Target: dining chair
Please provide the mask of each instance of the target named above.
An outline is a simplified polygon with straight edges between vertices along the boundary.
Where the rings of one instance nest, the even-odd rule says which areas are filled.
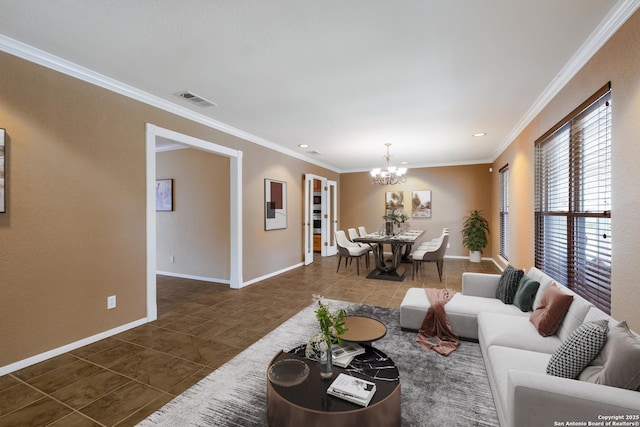
[[[340,271],[339,270],[342,258],[345,258],[345,267],[347,266],[347,262],[349,262],[356,258],[356,263],[357,273],[359,276],[359,263],[361,257],[365,256],[366,267],[369,268],[369,259],[368,255],[370,248],[361,246],[348,240],[344,231],[339,229],[335,234],[335,238],[339,257],[338,266],[336,272]]]
[[[367,232],[364,226],[359,226],[358,228],[358,232],[360,237],[366,237],[367,233]]]
[[[419,248],[411,254],[412,266],[412,278],[414,280],[417,269],[422,266],[422,263],[427,262],[435,262],[437,267],[440,282],[442,282],[443,259],[448,245],[449,233],[445,234],[441,235],[441,240],[438,246]]]

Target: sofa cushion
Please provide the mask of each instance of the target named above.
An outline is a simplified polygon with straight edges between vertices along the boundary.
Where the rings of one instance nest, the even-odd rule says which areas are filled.
[[[608,326],[608,320],[600,320],[598,321],[584,323],[575,330],[561,345],[552,356],[546,370],[547,374],[565,378],[576,379],[581,372],[598,354],[604,345],[607,338]]]
[[[478,325],[479,339],[481,344],[486,347],[493,346],[502,346],[546,353],[550,355],[555,352],[562,343],[560,339],[555,335],[547,337],[541,336],[525,314],[519,311],[523,316],[515,316],[507,314],[501,314],[486,312],[479,313],[478,318]]]
[[[540,285],[540,283],[530,278],[526,275],[523,275],[513,300],[513,304],[518,307],[521,311],[526,312],[532,311],[534,299]]]
[[[508,265],[501,275],[496,292],[495,297],[506,304],[513,304],[513,300],[514,298],[521,280],[525,271],[517,269],[510,265]]]
[[[540,283],[540,286],[534,300],[533,309],[534,310],[538,307],[543,294],[546,290],[554,281],[552,278],[537,268],[532,266],[527,274],[528,277]]]
[[[579,376],[580,380],[632,390],[640,390],[640,339],[629,330],[627,324],[623,321],[616,325],[610,325],[607,341],[601,351],[592,362],[590,366],[587,366]]]
[[[486,349],[485,358],[485,363],[489,375],[491,376],[490,381],[492,388],[496,387],[496,391],[492,390],[494,397],[497,397],[496,407],[505,414],[507,406],[508,375],[511,370],[519,370],[544,374],[550,358],[550,354],[505,347],[499,346],[492,346]]]
[[[462,338],[478,339],[478,313],[485,311],[508,314],[528,319],[527,314],[522,312],[513,305],[507,305],[496,299],[465,295],[457,292],[445,306],[445,310],[452,330]],[[410,288],[406,293],[400,307],[400,326],[405,329],[418,330],[430,305],[424,288]]]
[[[573,299],[570,306],[560,324],[556,333],[563,342],[584,322],[587,314],[593,305],[585,299],[563,286],[558,287],[565,293],[573,295]]]
[[[573,296],[562,292],[558,286],[553,283],[548,287],[543,296],[538,307],[531,316],[530,320],[542,336],[550,336],[555,334],[559,326],[570,306],[573,300]]]

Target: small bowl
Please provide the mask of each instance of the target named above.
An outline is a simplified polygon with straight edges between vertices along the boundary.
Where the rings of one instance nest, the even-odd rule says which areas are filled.
[[[300,384],[305,381],[309,373],[309,367],[304,361],[297,359],[285,359],[276,362],[268,369],[268,376],[271,382],[279,386],[288,387],[294,386]]]

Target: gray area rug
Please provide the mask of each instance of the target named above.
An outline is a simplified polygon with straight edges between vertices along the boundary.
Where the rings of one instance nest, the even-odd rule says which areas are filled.
[[[416,333],[401,331],[399,324],[399,310],[388,308],[335,301],[331,301],[331,310],[349,306],[349,314],[357,314],[376,318],[384,323],[388,329],[387,336],[373,344],[394,360],[400,372],[402,404],[402,426],[499,426],[480,349],[477,343],[462,341],[458,349],[447,358],[432,351],[427,352],[415,342]],[[315,305],[310,305],[159,410],[137,425],[146,426],[266,426],[266,369],[273,356],[281,349],[289,350],[304,342],[319,329],[314,314]]]

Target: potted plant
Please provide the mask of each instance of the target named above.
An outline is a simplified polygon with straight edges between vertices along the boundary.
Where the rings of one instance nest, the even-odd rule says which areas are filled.
[[[388,211],[383,217],[386,223],[386,235],[393,235],[393,229],[394,225],[399,227],[406,222],[410,218],[402,211],[394,208]]]
[[[469,258],[471,262],[480,262],[482,251],[488,242],[488,234],[490,233],[488,220],[483,216],[483,212],[480,210],[472,210],[464,219],[462,234],[463,234],[463,244],[470,252]]]
[[[320,373],[322,379],[329,379],[333,376],[332,363],[332,353],[331,348],[334,341],[342,345],[342,340],[339,336],[346,331],[344,322],[345,310],[341,309],[335,312],[331,312],[329,304],[324,304],[320,296],[314,295],[314,299],[317,300],[318,306],[315,315],[320,327],[321,331],[310,339],[307,344],[306,351],[307,358],[315,351],[319,354],[319,360],[321,368]]]

